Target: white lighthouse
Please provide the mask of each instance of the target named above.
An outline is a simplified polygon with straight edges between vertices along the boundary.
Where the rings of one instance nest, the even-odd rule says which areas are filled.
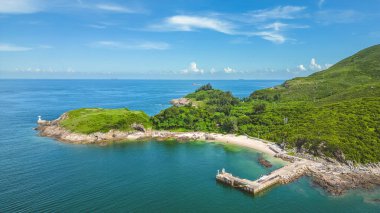
[[[37,122],[39,124],[44,124],[48,121],[45,120],[42,120],[41,116],[39,114]]]

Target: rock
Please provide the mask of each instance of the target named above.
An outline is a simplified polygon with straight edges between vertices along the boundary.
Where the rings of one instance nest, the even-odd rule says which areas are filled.
[[[142,132],[146,132],[146,130],[142,124],[139,124],[133,123],[131,126],[134,130]]]
[[[174,99],[170,101],[171,104],[178,107],[183,106],[192,105],[192,103],[190,99],[186,98],[181,98],[177,99]]]
[[[343,152],[339,149],[335,151],[334,150],[333,154],[336,159],[340,162],[345,162],[345,156]]]
[[[214,138],[213,136],[209,134],[205,134],[205,140],[215,140],[215,136]]]
[[[267,168],[271,168],[272,166],[272,165],[269,161],[265,159],[260,155],[258,159],[258,162],[263,166]]]

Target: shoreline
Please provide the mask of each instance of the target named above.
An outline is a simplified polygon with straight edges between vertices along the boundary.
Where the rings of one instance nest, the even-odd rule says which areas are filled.
[[[66,114],[64,114],[57,119],[52,121],[41,121],[36,129],[39,133],[40,136],[53,138],[59,141],[76,144],[94,144],[105,145],[110,142],[115,142],[133,140],[147,140],[151,139],[156,140],[168,140],[173,139],[181,141],[190,141],[188,140],[211,142],[218,142],[227,144],[231,144],[256,150],[267,154],[274,157],[278,153],[283,152],[275,144],[270,142],[264,143],[262,140],[253,138],[247,136],[230,134],[229,134],[198,132],[175,132],[163,130],[148,130],[144,132],[140,131],[126,132],[114,130],[104,133],[99,132],[88,134],[70,132],[59,125],[60,121],[66,118]]]
[[[159,141],[167,140],[188,141],[202,141],[236,145],[242,147],[256,150],[275,158],[290,163],[286,165],[294,166],[301,165],[306,167],[296,178],[285,179],[284,184],[289,183],[305,175],[311,177],[313,183],[321,187],[332,195],[341,195],[351,189],[372,189],[377,186],[380,186],[380,164],[362,165],[356,166],[343,164],[338,162],[330,162],[324,159],[306,155],[304,154],[299,157],[287,154],[286,151],[280,149],[275,143],[240,135],[198,132],[175,132],[155,130],[125,132],[114,130],[104,133],[99,132],[90,134],[73,133],[60,126],[59,122],[67,117],[66,112],[57,119],[52,121],[39,121],[36,129],[40,136],[53,138],[59,141],[75,144],[92,144],[105,145],[111,142],[156,140]]]

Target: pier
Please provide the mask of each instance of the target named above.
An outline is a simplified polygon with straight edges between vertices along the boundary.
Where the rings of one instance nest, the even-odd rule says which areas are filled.
[[[274,185],[279,184],[286,184],[291,182],[297,179],[305,174],[308,168],[306,162],[307,161],[297,161],[297,162],[289,164],[281,168],[274,171],[267,175],[265,175],[258,179],[254,181],[234,176],[230,173],[226,172],[223,168],[220,172],[219,169],[216,176],[216,180],[223,183],[250,193],[254,195],[259,193],[269,188]]]

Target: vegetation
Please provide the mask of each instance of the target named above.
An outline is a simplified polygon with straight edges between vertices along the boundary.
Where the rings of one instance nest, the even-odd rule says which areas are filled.
[[[121,109],[110,109],[88,108],[83,108],[68,112],[68,118],[63,120],[60,124],[67,129],[74,132],[88,134],[96,132],[107,132],[112,129],[124,131],[129,131],[133,130],[131,126],[135,123],[138,124],[142,124],[146,128],[151,128],[151,124],[150,119],[148,115],[141,111],[131,111],[125,108]]]
[[[219,90],[209,89],[206,90],[202,89],[198,89],[197,92],[190,94],[184,97],[191,99],[192,102],[195,102],[197,107],[187,106],[178,107],[174,106],[162,111],[151,119],[155,128],[160,129],[183,131],[189,130],[204,131],[214,131],[221,132],[219,131],[229,132],[235,129],[236,125],[237,125],[236,118],[230,116],[233,107],[238,105],[240,101],[229,92],[224,92]],[[204,86],[200,88],[206,88]],[[211,86],[207,88],[212,88]]]
[[[257,91],[251,94],[249,98],[241,100],[233,97],[231,93],[213,89],[210,84],[203,86],[185,97],[197,103],[196,107],[188,106],[178,107],[174,106],[162,111],[155,116],[151,118],[154,128],[181,131],[202,131],[245,134],[270,140],[294,149],[300,152],[306,152],[316,155],[323,155],[335,158],[341,161],[351,160],[359,163],[380,162],[380,44],[361,51],[354,55],[345,59],[326,70],[312,74],[308,77],[291,79],[276,87]]]
[[[345,59],[328,69],[303,78],[296,78],[285,82],[281,85],[272,88],[256,91],[247,98],[240,100],[230,93],[215,89],[209,84],[203,86],[184,97],[196,104],[183,106],[173,106],[150,118],[143,111],[131,111],[127,109],[79,109],[68,112],[68,118],[61,122],[62,126],[74,132],[89,134],[95,132],[107,132],[112,129],[127,131],[132,130],[132,123],[141,124],[146,128],[151,128],[178,131],[199,131],[244,134],[277,142],[279,144],[299,152],[307,152],[315,155],[332,157],[340,161],[345,161],[349,160],[360,163],[380,162],[380,45],[375,45]]]
[[[207,84],[202,86],[195,91],[197,92],[202,91],[213,90],[213,89],[210,83]]]

